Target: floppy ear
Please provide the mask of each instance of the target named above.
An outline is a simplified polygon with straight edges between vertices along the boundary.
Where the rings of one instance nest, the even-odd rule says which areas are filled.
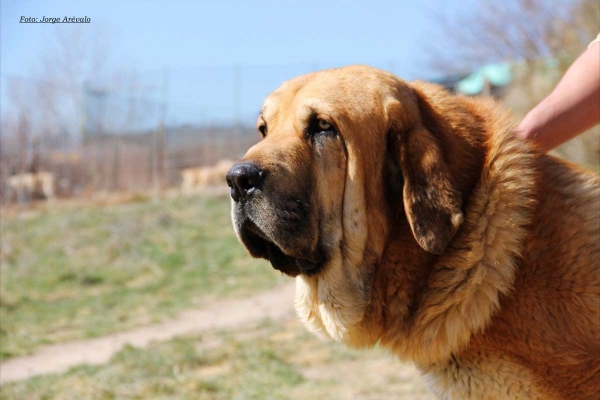
[[[421,121],[407,129],[391,129],[392,141],[391,151],[400,167],[404,178],[403,195],[404,209],[415,239],[424,250],[434,254],[441,254],[456,233],[463,221],[463,215],[461,211],[462,201],[460,193],[455,189],[454,181],[445,162],[438,140],[425,126]],[[396,126],[407,125],[399,122]]]

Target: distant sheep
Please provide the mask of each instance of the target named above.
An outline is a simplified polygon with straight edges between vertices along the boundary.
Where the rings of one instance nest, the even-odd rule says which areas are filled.
[[[55,200],[55,177],[53,173],[41,171],[36,173],[21,173],[7,177],[7,183],[8,187],[15,191],[17,195],[17,199],[26,199],[28,200],[37,199]]]
[[[221,185],[225,185],[225,175],[234,163],[234,161],[226,159],[222,159],[214,166],[188,168],[181,171],[182,180],[181,189],[183,193],[190,193],[196,190],[205,188],[210,186]]]

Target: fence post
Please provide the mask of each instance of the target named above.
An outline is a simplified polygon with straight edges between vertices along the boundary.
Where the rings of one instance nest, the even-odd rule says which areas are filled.
[[[113,191],[118,191],[119,187],[119,183],[120,161],[120,143],[119,139],[116,139],[114,143],[114,151],[113,149],[114,158],[113,171],[112,184],[111,186]]]
[[[164,175],[164,160],[165,156],[164,151],[165,144],[164,135],[164,127],[162,122],[160,122],[155,132],[153,143],[153,164],[152,175],[154,194],[157,195],[163,187]]]

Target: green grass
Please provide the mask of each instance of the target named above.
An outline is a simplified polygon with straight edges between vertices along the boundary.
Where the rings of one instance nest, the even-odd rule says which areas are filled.
[[[244,295],[273,286],[284,279],[264,261],[252,260],[235,238],[229,218],[229,200],[227,196],[197,197],[152,200],[140,199],[134,202],[114,206],[65,205],[29,211],[15,216],[2,215],[0,263],[0,359],[31,353],[40,345],[82,338],[94,337],[171,317],[183,309],[203,305],[219,298]]]
[[[347,349],[333,341],[321,341],[310,334],[294,320],[286,324],[265,322],[242,329],[174,339],[167,342],[154,344],[144,350],[127,347],[116,354],[108,364],[100,366],[80,366],[60,375],[43,376],[3,386],[0,399],[244,399],[425,399],[433,399],[414,370],[379,349],[360,351]]]

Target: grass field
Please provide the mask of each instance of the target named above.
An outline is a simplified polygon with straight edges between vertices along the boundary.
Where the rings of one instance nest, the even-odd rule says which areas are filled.
[[[433,399],[414,369],[400,362],[380,349],[359,351],[348,349],[332,341],[322,341],[311,335],[294,319],[286,323],[269,321],[235,330],[174,339],[167,342],[154,344],[143,350],[128,347],[116,354],[108,364],[101,366],[82,366],[74,368],[64,374],[45,376],[3,386],[0,398],[5,399],[196,399],[370,399],[401,399],[420,400]]]
[[[158,202],[141,197],[132,202],[108,206],[70,204],[32,209],[15,215],[4,212],[1,226],[0,279],[0,359],[34,352],[39,345],[98,336],[167,318],[181,310],[206,304],[216,299],[241,295],[272,287],[284,278],[264,262],[250,259],[234,237],[229,218],[229,200],[227,195],[162,199]]]
[[[172,318],[178,311],[201,307],[225,298],[247,296],[289,281],[263,261],[250,259],[234,237],[229,218],[229,199],[226,195],[153,199],[140,198],[117,205],[63,204],[44,206],[17,213],[4,211],[2,218],[0,301],[0,353],[3,359],[34,352],[40,345],[98,336]],[[0,399],[369,399],[433,399],[414,369],[401,363],[380,349],[361,351],[351,350],[331,341],[322,341],[309,334],[295,318],[286,322],[265,320],[225,331],[211,331],[152,344],[143,350],[125,346],[106,365],[80,365],[60,374],[41,376],[2,385]]]

